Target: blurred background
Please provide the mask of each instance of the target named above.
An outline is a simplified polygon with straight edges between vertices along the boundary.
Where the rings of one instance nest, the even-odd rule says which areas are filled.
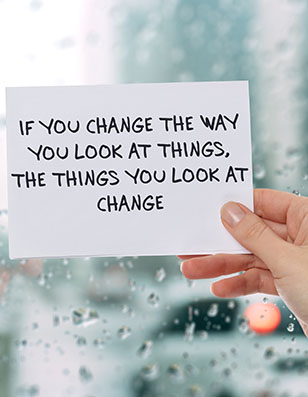
[[[140,397],[172,396],[203,397],[211,396],[224,397],[241,396],[268,397],[307,396],[308,345],[294,317],[279,299],[262,295],[248,296],[240,299],[222,300],[212,297],[209,288],[211,280],[192,282],[182,278],[177,257],[147,257],[97,258],[9,261],[7,243],[7,217],[5,95],[5,86],[68,85],[192,81],[249,80],[250,86],[254,181],[255,187],[269,187],[307,196],[308,182],[307,146],[308,142],[308,1],[302,0],[0,0],[0,296],[0,397],[25,396]],[[244,312],[257,302],[268,308],[274,303],[282,322],[271,333],[257,334],[251,330]]]

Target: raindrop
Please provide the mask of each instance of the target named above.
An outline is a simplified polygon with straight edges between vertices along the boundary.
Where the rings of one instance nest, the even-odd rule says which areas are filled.
[[[232,372],[230,368],[224,368],[222,372],[223,376],[227,377],[231,375],[231,371]]]
[[[266,171],[263,165],[258,163],[254,165],[254,175],[255,179],[260,180],[264,178],[266,174]]]
[[[195,282],[194,280],[186,279],[186,281],[188,288],[194,288],[196,283]]]
[[[91,372],[87,367],[83,366],[82,365],[79,369],[79,376],[81,381],[84,382],[88,382],[92,380],[93,376]]]
[[[200,337],[200,339],[205,340],[209,339],[208,338],[208,332],[206,331],[200,331],[199,335]]]
[[[230,316],[226,316],[225,318],[225,322],[227,323],[231,323],[231,317]]]
[[[191,323],[186,324],[185,329],[185,340],[189,342],[192,342],[194,337],[195,327],[196,324],[193,322]]]
[[[232,301],[228,301],[227,307],[232,310],[235,308],[235,301],[231,300]]]
[[[249,328],[248,319],[244,317],[241,317],[239,320],[238,324],[238,328],[241,333],[243,334],[247,334],[249,332]]]
[[[97,312],[92,309],[88,308],[80,308],[78,309],[73,311],[72,316],[72,320],[74,325],[78,325],[76,326],[82,325],[86,327],[93,324],[97,321],[99,317]]]
[[[264,358],[267,359],[272,359],[275,355],[275,351],[273,347],[269,347],[265,350],[264,354]]]
[[[123,340],[127,339],[131,334],[131,328],[127,326],[121,326],[117,332],[118,337]]]
[[[39,391],[39,386],[35,385],[32,385],[28,386],[23,386],[18,388],[17,391],[17,396],[24,397],[34,397],[39,396],[40,390]]]
[[[141,372],[142,379],[143,378],[147,380],[153,380],[157,378],[158,374],[158,368],[157,364],[153,363],[154,364],[149,364],[142,367]]]
[[[301,153],[299,149],[298,148],[290,147],[292,148],[288,148],[286,152],[287,157],[292,159],[293,160],[297,160],[301,158]]]
[[[42,287],[46,285],[46,281],[48,277],[43,273],[41,273],[41,275],[39,277],[38,281],[38,285]]]
[[[290,333],[294,331],[294,323],[289,323],[287,327],[287,331],[290,332]]]
[[[136,281],[132,279],[129,279],[128,283],[131,290],[131,291],[135,291],[136,289]]]
[[[157,282],[161,282],[165,279],[166,275],[165,269],[163,268],[161,268],[157,270],[155,274],[155,279]]]
[[[104,349],[105,345],[105,344],[104,340],[100,338],[96,338],[93,342],[93,345],[99,349],[100,350]]]
[[[148,297],[147,302],[148,300],[148,303],[154,307],[158,307],[159,301],[159,296],[157,294],[153,293],[151,293]]]
[[[194,316],[199,316],[200,312],[199,313],[199,309],[194,309],[193,312]]]
[[[60,323],[60,319],[58,315],[53,315],[53,320],[52,318],[53,326],[55,327],[59,326]]]
[[[203,397],[204,395],[200,386],[196,384],[197,385],[193,385],[188,388],[188,396],[191,397]]]
[[[153,342],[151,340],[147,340],[141,345],[137,351],[137,355],[141,357],[142,358],[147,358],[152,352]]]
[[[78,336],[76,340],[76,344],[79,346],[84,346],[88,343],[87,342],[86,338],[82,336]]]
[[[214,317],[218,314],[218,310],[219,308],[217,303],[212,303],[214,304],[211,304],[207,312],[208,317]]]
[[[167,369],[167,373],[172,380],[177,381],[181,381],[183,378],[183,371],[180,365],[176,363],[172,363]]]
[[[34,330],[39,328],[39,327],[38,323],[34,322],[36,323],[32,323],[32,329]]]

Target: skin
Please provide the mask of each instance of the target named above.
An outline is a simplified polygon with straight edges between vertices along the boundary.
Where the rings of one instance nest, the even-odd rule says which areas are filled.
[[[254,194],[254,213],[242,204],[231,202],[225,204],[221,210],[221,221],[230,234],[243,246],[249,250],[252,254],[221,254],[201,256],[179,256],[183,261],[181,267],[183,275],[189,279],[204,279],[244,272],[228,278],[220,280],[212,284],[211,289],[214,295],[224,298],[236,297],[260,292],[267,294],[279,295],[297,318],[303,329],[304,333],[308,338],[308,198],[294,195],[294,194],[266,189],[255,189]]]

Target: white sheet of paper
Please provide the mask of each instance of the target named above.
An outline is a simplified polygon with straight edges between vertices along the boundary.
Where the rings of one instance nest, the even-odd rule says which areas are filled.
[[[8,181],[9,201],[9,249],[11,258],[46,257],[197,254],[223,252],[238,253],[247,252],[225,230],[220,221],[220,207],[229,200],[241,202],[250,208],[253,207],[249,99],[248,81],[216,82],[53,87],[7,88]],[[122,123],[122,117],[126,122],[129,116],[131,132]]]

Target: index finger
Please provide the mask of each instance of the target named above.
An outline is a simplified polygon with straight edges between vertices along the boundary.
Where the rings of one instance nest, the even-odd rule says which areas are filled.
[[[269,189],[254,189],[254,212],[259,216],[266,219],[281,223],[286,223],[287,214],[291,204],[295,200],[303,199],[291,193]]]

